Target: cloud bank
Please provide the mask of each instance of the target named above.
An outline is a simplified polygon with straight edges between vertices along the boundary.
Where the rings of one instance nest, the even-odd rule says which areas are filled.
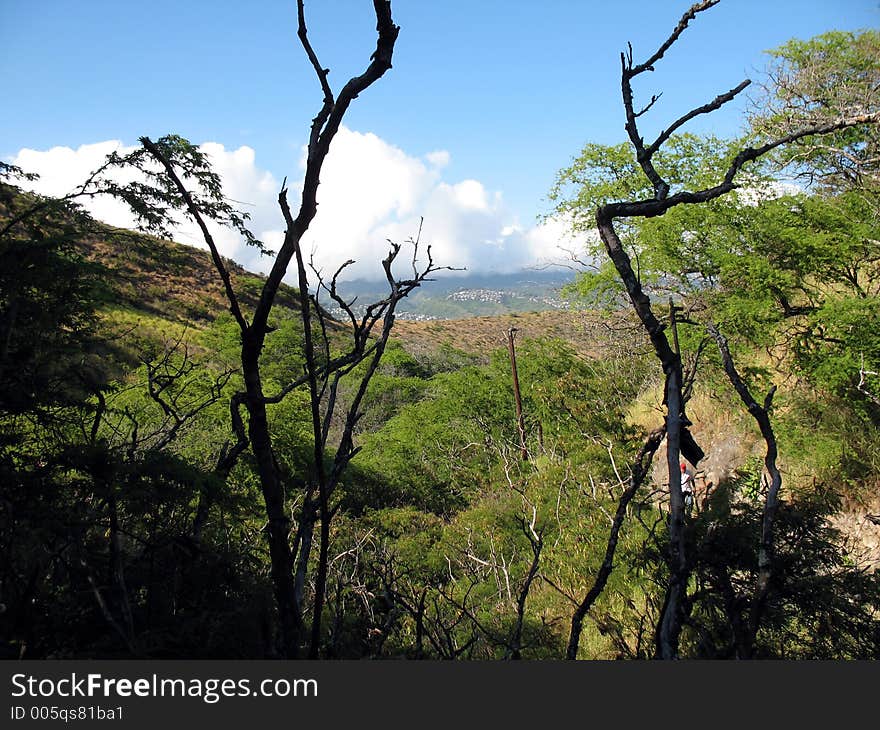
[[[349,258],[358,262],[347,271],[349,278],[381,278],[380,261],[388,252],[388,239],[401,243],[418,234],[420,218],[424,218],[421,243],[431,245],[435,263],[479,273],[508,272],[565,258],[559,247],[575,248],[561,220],[526,226],[505,206],[501,192],[488,190],[479,180],[467,179],[450,182],[443,177],[451,157],[446,150],[436,150],[418,158],[370,133],[362,133],[341,127],[324,165],[318,196],[318,213],[303,243],[305,251],[313,251],[316,264],[328,274]],[[281,182],[258,164],[255,151],[246,145],[229,151],[221,143],[209,142],[200,146],[223,179],[225,194],[251,215],[251,230],[272,249],[277,250],[283,237],[283,221],[276,201]],[[45,150],[22,149],[10,162],[41,176],[27,187],[42,194],[60,196],[76,188],[114,149],[123,153],[134,148],[114,140],[77,147],[57,147]],[[271,259],[244,245],[232,231],[220,230],[215,237],[222,254],[253,270],[268,271]],[[95,217],[118,227],[132,227],[135,221],[124,205],[110,199],[92,199],[83,203]],[[194,224],[182,223],[174,235],[181,242],[203,247],[201,236]],[[291,184],[288,198],[295,211],[299,187]],[[305,167],[304,151],[299,163],[300,173]]]

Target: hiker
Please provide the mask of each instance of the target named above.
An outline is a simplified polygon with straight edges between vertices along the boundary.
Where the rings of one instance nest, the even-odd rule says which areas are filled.
[[[684,501],[685,511],[689,513],[693,507],[694,499],[694,483],[692,475],[687,470],[686,462],[681,462],[680,466],[681,470],[681,489]]]

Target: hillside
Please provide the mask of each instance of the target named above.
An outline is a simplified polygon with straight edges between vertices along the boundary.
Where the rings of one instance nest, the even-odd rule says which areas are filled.
[[[98,271],[101,288],[99,313],[108,356],[135,364],[153,346],[162,346],[180,337],[198,350],[205,348],[199,334],[228,310],[225,295],[208,251],[173,241],[93,222],[87,235],[75,239],[75,250]],[[531,339],[556,338],[565,342],[582,358],[601,358],[627,347],[634,353],[646,353],[650,349],[629,312],[605,313],[553,308],[542,311],[515,311],[497,315],[425,320],[408,319],[405,314],[396,319],[392,336],[412,357],[430,361],[445,349],[459,350],[486,364],[492,352],[507,347],[507,330],[515,327],[517,347]],[[720,410],[710,397],[700,393],[691,408],[695,418],[694,431],[708,451],[704,471],[710,481],[728,477],[737,463],[747,456],[760,451],[760,440],[751,432],[749,420],[727,406]],[[482,291],[493,284],[511,286],[521,278],[511,274],[505,277],[465,277],[427,284],[435,287],[432,296],[442,298],[451,292]],[[255,304],[265,276],[248,271],[229,259],[225,260],[245,313]],[[661,398],[657,378],[631,410],[631,420],[649,431],[655,418],[653,404]],[[274,317],[297,317],[296,289],[282,284]],[[350,282],[348,296],[382,297],[380,283]],[[33,204],[34,197],[19,192],[12,199],[0,200],[0,221],[10,210]],[[559,274],[546,274],[530,280],[528,285],[548,288],[562,285]],[[343,345],[348,322],[332,320],[332,311],[329,319],[331,338]],[[655,465],[654,477],[657,484],[663,481],[663,469]]]
[[[327,386],[316,410],[339,406],[323,423],[326,463],[346,448],[352,457],[333,493],[326,656],[490,659],[506,657],[508,634],[521,618],[524,657],[563,657],[574,597],[588,591],[608,545],[611,514],[625,515],[614,576],[585,627],[579,655],[592,658],[646,658],[645,626],[655,625],[664,587],[653,577],[666,571],[667,472],[660,448],[634,500],[621,512],[622,490],[644,436],[662,423],[662,372],[633,314],[550,310],[424,321],[398,319],[381,363],[366,385],[364,362]],[[7,343],[0,366],[0,475],[4,491],[0,511],[2,554],[46,577],[32,591],[10,572],[2,594],[13,610],[0,616],[0,656],[275,656],[271,555],[266,548],[266,499],[248,440],[234,463],[225,461],[234,443],[229,409],[242,389],[240,337],[207,251],[94,223],[79,231],[73,221],[54,220],[44,230],[64,234],[47,245],[43,229],[3,240],[6,266],[20,275],[1,278],[0,325]],[[779,518],[781,559],[798,569],[779,573],[786,592],[761,643],[768,656],[872,656],[872,598],[853,611],[853,595],[874,595],[868,568],[877,562],[877,527],[864,519],[875,474],[869,473],[827,497],[825,486],[839,471],[840,429],[800,417],[810,393],[793,383],[777,396],[774,424],[779,430],[786,505]],[[747,607],[762,513],[761,484],[763,441],[715,362],[706,354],[687,414],[707,458],[694,466],[697,506],[686,516],[697,580],[710,587],[730,559]],[[282,511],[291,551],[320,514],[314,485],[314,423],[307,387],[266,404],[276,471],[284,486]],[[303,339],[294,288],[283,286],[260,362],[264,393],[276,393],[303,371]],[[719,589],[701,592],[700,614],[721,636],[712,646],[695,633],[686,636],[689,656],[725,656],[727,619],[718,609]],[[246,314],[256,301],[263,277],[227,262]],[[523,419],[517,420],[505,336],[515,327]],[[331,352],[348,346],[346,322],[329,324]],[[740,362],[769,367],[762,352],[740,352]],[[361,392],[360,415],[345,416]],[[244,405],[239,411],[245,427],[254,412]],[[89,285],[66,292],[66,280]],[[828,525],[842,527],[846,544]]]
[[[162,346],[180,337],[199,350],[205,349],[199,335],[229,309],[208,250],[92,221],[88,234],[75,238],[75,249],[98,273],[101,288],[99,313],[107,355],[136,364],[150,346]],[[507,331],[515,327],[517,348],[529,340],[555,338],[566,342],[580,358],[600,359],[626,351],[639,356],[651,350],[630,312],[607,313],[554,308],[541,311],[514,311],[496,315],[424,320],[408,319],[405,314],[396,319],[391,338],[413,357],[429,361],[447,349],[462,351],[481,363],[487,363],[492,352],[507,347]],[[693,430],[708,452],[703,470],[709,482],[729,477],[734,467],[746,457],[760,452],[761,444],[748,419],[730,402],[721,407],[711,394],[699,390],[690,409],[695,421]],[[435,287],[433,296],[442,298],[450,292],[483,291],[492,284],[510,286],[521,279],[521,274],[501,277],[465,277],[428,284]],[[246,315],[257,300],[264,278],[227,259],[226,264]],[[647,431],[655,426],[655,404],[661,397],[659,376],[650,381],[641,397],[632,407],[629,419]],[[298,304],[295,288],[282,284],[274,317],[297,317]],[[32,195],[19,192],[0,197],[0,221],[36,200]],[[362,281],[349,283],[349,296],[382,297],[380,284]],[[347,321],[334,321],[332,310],[328,316],[330,338],[342,347],[346,343]],[[561,285],[560,274],[536,274],[526,284],[548,290]],[[662,467],[655,465],[654,478],[658,485],[664,479]],[[860,526],[859,531],[872,533],[872,526]],[[880,507],[875,501],[868,500],[872,509]]]
[[[104,279],[113,291],[107,299],[107,304],[112,307],[119,307],[199,328],[213,321],[228,308],[222,284],[207,250],[139,233],[102,226],[95,234],[79,241],[79,248],[85,259],[99,265],[105,273]],[[248,271],[233,261],[224,259],[240,301],[246,312],[256,304],[265,276]],[[277,300],[278,307],[292,310],[298,307],[295,288],[282,284]]]
[[[567,310],[550,310],[537,312],[512,313],[493,316],[478,316],[465,318],[425,321],[397,320],[394,329],[394,337],[403,343],[408,350],[417,355],[437,350],[442,347],[451,347],[485,358],[492,350],[507,346],[507,333],[510,328],[516,328],[517,339],[558,338],[571,344],[577,352],[585,355],[595,352],[596,346],[595,338],[588,333],[587,320],[593,321],[597,315]]]
[[[216,93],[208,56],[182,74],[175,55],[164,85],[183,80],[193,110],[200,87],[230,112],[183,123],[216,141],[197,145],[174,133],[151,139],[132,126],[157,116],[131,111],[104,120],[93,84],[63,98],[65,113],[83,101],[86,124],[41,109],[42,123],[26,131],[38,145],[74,142],[97,118],[121,140],[44,150],[23,141],[13,164],[0,160],[0,180],[43,181],[65,197],[37,199],[0,184],[0,659],[544,660],[575,659],[880,660],[880,187],[878,146],[880,33],[835,31],[774,49],[745,123],[705,125],[705,113],[739,110],[748,81],[703,96],[692,70],[711,72],[707,47],[730,60],[717,42],[678,59],[696,100],[661,114],[671,121],[654,140],[644,135],[670,77],[651,90],[640,83],[713,0],[696,1],[652,55],[643,34],[631,40],[618,67],[627,135],[607,136],[597,114],[575,114],[572,130],[550,139],[492,100],[452,116],[466,125],[470,145],[446,145],[463,127],[408,108],[410,118],[439,124],[384,125],[395,106],[388,95],[374,121],[398,140],[362,129],[370,111],[354,101],[424,43],[392,58],[400,27],[388,1],[375,0],[377,43],[364,70],[346,82],[299,4],[298,35],[313,75],[310,98],[323,98],[289,188],[275,179],[300,132],[257,129],[240,115],[261,103],[253,94]],[[96,223],[79,205],[104,194],[124,203],[150,231],[164,233],[184,210],[204,226],[227,225],[258,247],[245,222],[265,232],[278,202],[288,231],[282,261],[299,292],[230,263],[223,291],[207,252]],[[353,276],[345,260],[371,241],[403,233],[425,212],[440,263],[494,273],[462,276],[416,251],[393,281],[397,244],[382,262],[391,285],[349,281],[331,295],[347,319],[296,275],[313,239]],[[474,133],[476,118],[491,107],[524,133],[516,146]],[[569,246],[581,276],[518,269],[559,250]],[[179,93],[131,96],[177,126]],[[529,93],[516,63],[482,43],[503,75]],[[415,70],[417,91],[442,108],[444,85]],[[213,679],[185,693],[218,703],[230,682]],[[336,52],[351,19],[333,5]],[[164,37],[193,24],[156,13]],[[542,73],[537,88],[563,99],[556,74]],[[527,159],[568,162],[549,177]],[[524,197],[505,189],[523,180],[543,187]],[[10,120],[27,125],[27,105],[11,104]],[[83,176],[77,169],[112,146],[115,150]],[[303,90],[284,62],[290,93]],[[568,294],[597,311],[574,312]],[[516,329],[516,363],[504,346]],[[375,315],[360,328],[353,312]]]
[[[571,311],[558,296],[558,291],[571,277],[569,273],[525,272],[521,274],[459,277],[430,282],[401,303],[393,335],[415,353],[429,352],[447,344],[471,353],[484,355],[492,349],[504,345],[507,328],[518,327],[520,338],[557,337],[570,342],[582,354],[590,352],[590,342],[583,325],[585,315]],[[75,247],[85,260],[97,266],[107,291],[103,294],[105,314],[122,311],[127,322],[136,317],[156,325],[158,320],[200,329],[229,309],[222,286],[208,250],[96,222],[88,235],[76,238]],[[265,275],[250,272],[232,260],[224,259],[245,312],[256,303]],[[374,301],[386,295],[381,282],[356,281],[342,284],[345,297],[358,297],[359,302]],[[35,197],[18,191],[13,199],[0,199],[0,221],[8,218],[10,210],[34,204]],[[276,305],[283,309],[297,309],[296,288],[283,284]],[[344,318],[340,310],[328,309],[330,317]],[[475,314],[487,310],[498,313],[492,316]]]
[[[107,297],[104,311],[110,320],[137,321],[140,327],[162,331],[164,321],[174,332],[181,324],[199,331],[228,309],[221,283],[208,252],[195,247],[125,230],[102,227],[99,233],[80,241],[80,250],[85,258],[101,267],[112,291]],[[508,328],[517,328],[517,341],[539,338],[558,338],[567,342],[582,356],[597,356],[601,349],[598,344],[603,315],[560,308],[545,309],[541,311],[512,311],[496,315],[422,320],[408,318],[404,299],[404,314],[396,318],[392,337],[414,356],[430,355],[445,347],[452,347],[485,360],[492,351],[506,346]],[[229,259],[225,261],[246,312],[256,303],[264,276],[247,270]],[[298,308],[295,288],[283,284],[277,306],[292,313]],[[341,314],[330,309],[328,321],[336,335],[348,331],[344,319],[331,320]],[[384,296],[378,286],[371,285],[369,293],[361,286],[360,295]],[[457,291],[482,291],[468,288],[466,276],[453,287]],[[549,279],[557,285],[558,278]]]

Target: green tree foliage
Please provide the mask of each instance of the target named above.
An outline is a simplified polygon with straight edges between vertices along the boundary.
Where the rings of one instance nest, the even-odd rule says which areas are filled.
[[[623,55],[623,94],[631,147],[587,145],[571,167],[562,170],[551,193],[555,215],[568,219],[576,231],[590,231],[597,223],[602,236],[581,260],[590,268],[574,288],[586,301],[621,301],[622,282],[651,337],[662,341],[658,353],[666,373],[677,372],[680,341],[685,356],[702,353],[706,331],[717,332],[716,325],[735,337],[736,358],[744,360],[747,380],[784,383],[783,431],[810,428],[797,409],[811,398],[822,417],[812,422],[814,444],[835,442],[839,457],[831,468],[839,491],[855,480],[868,487],[876,482],[877,424],[877,296],[876,133],[878,120],[876,33],[829,34],[805,43],[793,41],[775,53],[766,103],[733,159],[727,142],[661,135],[651,145],[639,136],[629,79],[651,68],[704,4],[691,8],[663,48],[645,64],[635,65],[631,55]],[[706,541],[683,545],[680,514],[673,506],[669,543],[656,560],[674,576],[663,584],[668,597],[657,631],[664,657],[676,654],[684,586],[695,565],[682,557],[700,551]],[[767,162],[749,168],[750,177],[737,179],[738,191],[729,188],[742,160],[751,160],[775,149],[781,167],[822,183],[797,194],[782,195],[783,185],[767,176],[775,167]],[[819,449],[804,448],[783,440],[781,457],[799,465],[792,487],[818,489]],[[676,302],[679,324],[673,357],[645,293],[655,300]],[[775,500],[764,508],[758,542],[766,556],[776,508]],[[705,358],[696,388],[717,384],[717,359]],[[765,566],[746,581],[763,585],[774,569],[759,553],[753,558]],[[818,571],[831,570],[805,548],[793,556]],[[727,615],[732,628],[758,620],[758,588],[748,620]],[[750,656],[754,627],[743,630],[737,651]],[[777,440],[763,422],[761,432],[776,461]],[[838,409],[838,420],[823,414],[822,400]],[[712,108],[711,104],[688,113],[669,128]],[[738,376],[729,376],[740,394],[746,390]],[[860,425],[867,437],[846,440]],[[593,262],[605,259],[605,248],[615,267]],[[676,403],[667,388],[664,405]],[[671,482],[677,457],[670,457]],[[774,385],[762,412],[770,408]],[[755,414],[762,408],[753,402],[748,408]],[[868,598],[868,617],[875,599]]]
[[[10,184],[25,173],[0,162],[0,253],[0,654],[7,657],[276,657],[282,623],[266,538],[265,484],[255,455],[244,449],[234,464],[230,412],[240,414],[246,432],[253,412],[230,408],[245,388],[241,365],[243,334],[266,280],[235,271],[238,313],[133,310],[106,269],[87,262],[83,244],[110,234],[75,206],[79,198],[106,192],[130,203],[147,229],[163,233],[178,209],[229,225],[258,247],[199,151],[179,136],[149,143],[194,186],[192,201],[148,160],[147,146],[126,157],[114,156],[69,197],[56,201],[23,195]],[[579,658],[645,658],[654,655],[654,632],[669,584],[668,503],[651,474],[629,503],[620,501],[646,433],[664,420],[648,399],[662,387],[642,331],[608,312],[594,319],[594,353],[586,358],[558,339],[516,342],[528,458],[521,453],[507,350],[471,356],[448,348],[415,356],[391,339],[374,371],[369,361],[345,361],[321,459],[316,459],[311,406],[327,407],[329,385],[314,401],[301,388],[263,401],[282,513],[294,527],[275,528],[304,564],[292,566],[305,577],[318,575],[319,550],[296,552],[318,512],[308,487],[320,465],[329,473],[363,376],[371,376],[344,454],[346,466],[324,509],[326,601],[312,603],[314,580],[295,585],[302,606],[319,605],[320,631],[313,648],[330,657],[482,659],[557,658],[566,654],[573,611],[602,567],[614,514],[625,514],[608,582],[585,618]],[[734,195],[621,224],[620,233],[648,293],[683,307],[677,331],[686,365],[698,364],[694,392],[727,420],[737,423],[716,356],[705,349],[704,324],[718,323],[755,393],[779,385],[772,416],[788,481],[777,519],[772,581],[753,653],[766,658],[878,658],[878,575],[854,562],[830,521],[843,502],[872,497],[880,475],[880,250],[875,187],[876,127],[864,124],[828,138],[807,140],[780,161],[825,183],[799,191],[772,181],[769,168],[755,165]],[[729,480],[711,486],[684,520],[689,564],[680,655],[702,659],[739,655],[760,568],[764,485],[759,463],[747,457]],[[875,108],[878,34],[866,31],[791,43],[778,50],[768,111],[756,119],[751,138]],[[579,233],[593,230],[596,205],[654,197],[630,146],[589,144],[557,180],[550,197]],[[303,372],[310,333],[317,370],[348,352],[350,332],[337,322],[315,316],[308,331],[301,325],[299,293],[281,286],[266,321],[259,374],[265,394],[281,393]],[[742,143],[678,133],[652,159],[673,193],[714,184]],[[597,242],[582,257],[592,268],[575,286],[584,299],[615,309],[623,290]],[[137,239],[139,260],[148,261],[154,238]],[[140,183],[116,181],[122,167],[138,170]],[[182,265],[169,244],[160,255]]]
[[[759,135],[769,137],[785,135],[798,128],[838,121],[845,118],[865,117],[865,123],[820,138],[805,138],[791,147],[781,148],[777,156],[784,165],[790,165],[807,179],[834,191],[868,187],[876,193],[880,180],[880,133],[877,122],[880,102],[880,33],[876,29],[858,32],[832,31],[805,41],[793,40],[773,51],[768,84],[752,119],[752,125]]]
[[[765,618],[756,638],[755,657],[782,659],[876,659],[880,654],[880,628],[875,615],[879,576],[846,560],[842,535],[827,522],[839,506],[833,498],[813,498],[785,505],[778,513],[774,581]],[[704,509],[690,526],[690,538],[694,546],[694,588],[691,594],[686,651],[696,658],[734,658],[741,631],[748,620],[747,610],[757,563],[755,548],[761,530],[760,489],[760,467],[748,464],[732,481],[711,495]]]
[[[0,232],[0,394],[0,412],[19,413],[39,407],[43,414],[47,408],[67,402],[100,383],[100,361],[89,357],[100,280],[98,268],[87,266],[74,246],[77,237],[92,226],[92,220],[74,204],[64,201],[44,201],[40,216],[25,216],[35,203],[34,199],[19,194],[17,188],[0,180],[0,221],[6,220]]]
[[[265,652],[271,613],[259,564],[261,550],[249,522],[256,523],[256,511],[239,475],[225,483],[216,473],[217,455],[209,446],[223,442],[216,426],[228,417],[228,398],[222,393],[231,376],[221,357],[193,357],[184,339],[163,343],[137,336],[127,338],[136,350],[116,358],[113,325],[102,307],[116,295],[108,270],[84,259],[87,242],[112,235],[77,207],[75,196],[60,200],[37,198],[4,183],[0,189],[0,319],[3,345],[0,384],[0,477],[3,486],[0,507],[0,653],[6,657],[160,655],[252,655]],[[209,524],[194,535],[195,516],[203,499],[210,499],[223,524]]]

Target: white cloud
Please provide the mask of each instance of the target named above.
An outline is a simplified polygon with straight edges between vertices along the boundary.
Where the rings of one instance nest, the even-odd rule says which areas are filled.
[[[429,164],[439,169],[448,166],[450,159],[450,153],[445,150],[438,150],[426,154],[425,157]]]
[[[794,196],[804,193],[804,188],[794,182],[773,180],[774,181],[765,182],[755,186],[736,189],[733,193],[742,204],[751,206],[755,206],[761,203],[779,198],[785,196]]]
[[[233,151],[228,151],[218,143],[205,143],[199,148],[210,156],[213,167],[222,177],[226,196],[239,202],[241,208],[252,215],[251,228],[258,237],[276,225],[276,216],[271,206],[276,206],[278,184],[271,174],[256,167],[254,150],[245,146]],[[101,166],[108,154],[114,151],[124,155],[136,149],[115,140],[82,145],[75,150],[68,147],[55,147],[44,151],[21,149],[11,162],[26,171],[40,174],[38,180],[23,185],[43,195],[63,196],[75,191],[92,172]],[[259,253],[243,243],[239,235],[227,229],[213,226],[212,234],[221,253],[252,268],[267,270],[269,263],[268,258],[261,261]],[[135,218],[125,204],[106,196],[78,200],[97,219],[118,227],[135,227]],[[193,222],[182,222],[175,228],[174,237],[180,242],[205,248],[201,232]],[[120,182],[133,178],[117,169],[110,177]]]
[[[535,226],[523,226],[512,211],[506,208],[501,192],[487,190],[481,182],[471,179],[448,182],[441,177],[451,158],[446,150],[431,151],[420,160],[371,133],[361,133],[342,127],[334,140],[323,170],[318,195],[318,212],[303,243],[305,251],[313,250],[317,264],[328,274],[349,258],[359,262],[348,271],[349,276],[381,277],[380,261],[388,252],[387,238],[401,243],[418,233],[420,218],[424,218],[421,242],[430,243],[435,263],[480,272],[506,272],[565,257],[557,246],[572,247],[564,223],[552,221]],[[279,180],[258,165],[255,151],[246,145],[230,151],[221,144],[210,142],[201,145],[224,181],[224,193],[251,214],[251,230],[275,251],[283,238],[283,222],[277,203]],[[58,147],[43,151],[22,149],[11,162],[42,176],[31,188],[46,195],[63,195],[74,189],[114,149],[124,153],[134,149],[114,140],[76,148]],[[233,232],[227,230],[214,232],[220,252],[253,269],[267,271],[272,260],[245,246]],[[133,219],[122,204],[111,200],[86,201],[94,216],[120,227],[133,226]],[[183,242],[202,246],[201,236],[194,224],[183,224],[175,237]],[[288,198],[295,215],[299,186],[291,184]],[[300,169],[306,164],[303,152]]]
[[[565,258],[556,243],[569,244],[565,225],[557,222],[528,227],[522,226],[514,213],[505,207],[501,192],[487,190],[481,182],[472,179],[450,182],[442,180],[442,168],[449,164],[450,155],[445,150],[425,155],[428,166],[374,135],[361,133],[342,127],[337,135],[325,164],[318,196],[318,213],[306,238],[306,246],[314,249],[316,260],[328,273],[349,257],[359,262],[350,270],[353,276],[375,277],[381,275],[380,261],[388,251],[388,239],[401,243],[417,235],[420,218],[424,218],[421,241],[431,245],[435,263],[476,272],[513,271],[547,261]]]
[[[89,174],[101,166],[107,155],[114,151],[123,154],[133,151],[134,147],[128,147],[118,140],[111,140],[92,144],[82,145],[75,150],[68,147],[54,147],[45,151],[22,149],[11,162],[28,172],[37,173],[40,177],[37,181],[22,184],[32,190],[46,196],[61,197],[70,193],[83,184]],[[114,226],[129,227],[133,224],[133,218],[127,206],[110,198],[104,197],[88,201],[87,207],[94,216]]]

